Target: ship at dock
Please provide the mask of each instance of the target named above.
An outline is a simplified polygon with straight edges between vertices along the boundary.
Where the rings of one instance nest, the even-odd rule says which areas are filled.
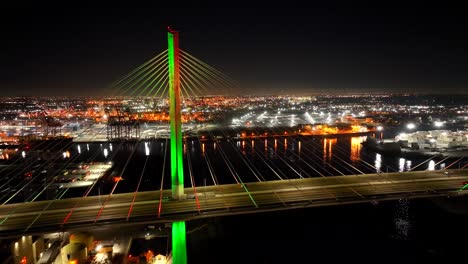
[[[368,136],[363,146],[373,151],[383,154],[399,154],[402,156],[415,156],[426,155],[433,156],[437,155],[455,157],[463,157],[468,155],[468,130],[457,131],[439,130],[432,130],[428,131],[417,131],[413,133],[401,133],[393,139],[376,139]]]
[[[419,153],[429,155],[434,155],[437,153],[444,156],[459,157],[467,156],[468,152],[468,130],[460,130],[456,131],[444,130],[431,130],[429,131],[417,131],[413,133],[402,133],[396,136],[395,139],[401,146],[403,151],[409,153]]]

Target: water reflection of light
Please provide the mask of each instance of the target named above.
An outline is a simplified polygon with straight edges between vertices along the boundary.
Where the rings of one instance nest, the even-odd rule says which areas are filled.
[[[108,152],[107,148],[104,148],[103,153],[105,158],[107,158],[108,154]]]
[[[381,166],[382,164],[381,155],[377,153],[376,156],[375,160],[375,164],[376,172],[379,173],[381,172]]]
[[[112,150],[113,152],[113,147],[111,142],[109,146],[111,152]]]
[[[409,171],[411,170],[411,166],[412,164],[411,160],[407,160],[406,163],[406,170]]]
[[[301,152],[301,141],[299,141],[298,144],[298,153],[300,156]]]
[[[428,164],[428,169],[426,170],[432,170],[430,171],[435,170],[435,162],[432,160],[430,160]]]
[[[202,152],[204,155],[205,151],[205,143],[202,143]],[[244,140],[242,145],[244,146],[244,142],[245,144]]]
[[[26,156],[26,152],[24,151],[22,151],[21,154],[24,159]]]
[[[331,139],[329,139],[328,146],[328,158],[330,161],[332,156],[333,152],[332,154],[333,145],[337,143],[337,139],[335,138]]]
[[[264,142],[264,147],[266,153],[267,150],[267,139],[265,139]]]
[[[255,145],[255,143],[253,139],[251,142],[252,149],[254,149]]]
[[[214,150],[216,150],[217,145],[215,141],[213,145]]]
[[[145,142],[145,155],[148,156],[150,155],[150,150],[148,142]]]
[[[337,139],[336,138],[326,139],[325,137],[324,141],[323,150],[324,151],[323,156],[323,161],[326,162],[327,160],[330,161],[332,156],[333,145],[337,143]]]
[[[405,160],[404,158],[400,158],[399,161],[399,172],[403,172],[405,168]]]
[[[77,145],[77,149],[79,154],[81,154],[81,149],[80,145]]]
[[[401,239],[408,239],[408,236],[411,228],[411,224],[409,210],[409,201],[406,199],[401,199],[398,201],[397,208],[395,213],[394,222],[395,228],[397,233],[396,236],[397,237]]]
[[[323,161],[326,162],[327,152],[327,141],[326,137],[323,141]]]
[[[361,137],[352,137],[351,140],[351,153],[350,157],[351,161],[359,161],[360,159],[361,141]]]
[[[89,144],[87,144],[87,151],[89,151]]]
[[[274,142],[274,149],[276,153],[277,150],[277,139],[275,139]]]
[[[441,163],[440,166],[440,170],[444,170],[446,166],[446,164],[445,163]]]
[[[70,152],[67,150],[68,151],[64,151],[62,154],[64,159],[67,158],[71,157],[70,156]]]

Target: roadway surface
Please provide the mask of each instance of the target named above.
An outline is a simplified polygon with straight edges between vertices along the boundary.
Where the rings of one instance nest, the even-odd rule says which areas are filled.
[[[0,206],[0,236],[38,233],[48,231],[62,231],[79,228],[92,228],[98,226],[121,225],[140,223],[160,223],[209,217],[299,208],[379,201],[406,198],[418,198],[438,196],[455,196],[468,194],[468,190],[460,190],[464,182],[468,180],[468,170],[450,170],[448,175],[441,171],[422,171],[394,173],[339,176],[261,182],[241,184],[234,184],[197,187],[195,193],[193,188],[186,188],[187,200],[170,200],[171,190],[121,194],[75,198],[4,205]]]

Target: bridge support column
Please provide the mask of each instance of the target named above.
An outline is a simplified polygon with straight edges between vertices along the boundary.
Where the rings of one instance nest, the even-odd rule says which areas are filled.
[[[170,143],[171,165],[172,198],[179,200],[184,198],[184,181],[183,158],[182,133],[181,128],[181,111],[180,88],[179,63],[178,32],[171,29],[168,30],[168,54],[169,76],[169,86],[170,108]]]
[[[168,29],[168,55],[169,77],[170,116],[170,143],[171,165],[171,173],[172,199],[181,200],[185,198],[184,191],[183,149],[181,125],[181,107],[180,92],[179,61],[178,32],[169,28]],[[186,241],[186,234],[185,221],[172,222],[172,248],[173,264],[187,264]]]
[[[176,264],[183,264],[187,263],[186,242],[186,232],[185,221],[179,221],[177,222],[173,222],[172,225],[172,255],[173,263]]]

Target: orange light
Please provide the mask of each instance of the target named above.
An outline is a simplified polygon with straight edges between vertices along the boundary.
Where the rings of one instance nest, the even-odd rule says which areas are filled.
[[[77,260],[71,260],[67,263],[70,264],[78,264]]]
[[[114,183],[115,182],[118,182],[124,179],[120,176],[116,176],[114,177],[113,178]]]
[[[27,257],[25,256],[23,256],[20,263],[22,264],[26,264],[27,262]]]

